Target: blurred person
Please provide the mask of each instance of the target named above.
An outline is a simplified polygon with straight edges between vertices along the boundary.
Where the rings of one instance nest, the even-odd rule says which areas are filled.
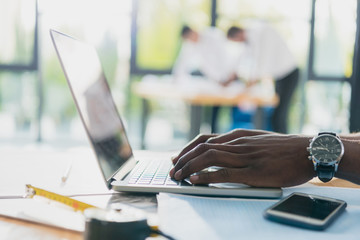
[[[271,78],[275,80],[275,91],[279,98],[279,104],[274,110],[272,118],[272,123],[273,131],[281,133],[288,133],[288,112],[291,98],[296,88],[299,78],[299,70],[296,62],[293,56],[285,42],[279,34],[268,24],[264,22],[257,22],[252,27],[244,29],[239,27],[232,26],[227,33],[227,38],[232,41],[243,43],[245,47],[245,49],[239,59],[239,67],[245,61],[250,62],[247,76],[238,76],[248,78],[248,84],[251,85],[265,78]],[[226,85],[236,79],[233,75],[229,80],[223,83]]]
[[[173,74],[175,81],[180,82],[186,81],[194,72],[198,72],[208,80],[218,83],[221,87],[225,81],[231,77],[231,65],[226,50],[227,39],[224,32],[217,28],[211,27],[206,28],[201,31],[196,31],[188,26],[184,26],[181,31],[182,45],[179,53],[173,68]],[[212,109],[212,113],[211,126],[212,132],[217,132],[216,128],[218,111],[219,111],[219,106],[214,106]]]
[[[182,45],[180,51],[173,67],[173,74],[176,80],[180,81],[190,75],[194,72],[199,71],[203,76],[212,81],[220,83],[228,79],[229,77],[229,71],[228,58],[226,52],[226,36],[221,30],[214,27],[208,27],[201,31],[196,31],[188,26],[184,26],[181,31]]]

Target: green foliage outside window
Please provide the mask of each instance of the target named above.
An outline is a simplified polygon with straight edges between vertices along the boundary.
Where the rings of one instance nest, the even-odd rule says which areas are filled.
[[[176,0],[155,0],[151,1],[144,0],[139,1],[137,43],[137,66],[144,69],[166,70],[171,68],[175,60],[181,43],[180,38],[180,30],[184,24],[190,25],[196,29],[200,29],[210,25],[210,17],[211,1],[205,0],[192,1]]]

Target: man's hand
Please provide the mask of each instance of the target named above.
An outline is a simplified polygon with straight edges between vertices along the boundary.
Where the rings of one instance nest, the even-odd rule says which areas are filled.
[[[238,75],[237,77],[236,73],[232,73],[227,80],[226,80],[222,82],[219,83],[224,87],[227,87],[229,85],[233,82],[237,80],[238,79]]]
[[[180,154],[172,159],[174,165],[175,164],[176,164],[179,159],[180,158],[200,144],[205,143],[224,143],[229,142],[235,139],[246,136],[252,136],[266,134],[270,134],[271,132],[260,130],[253,130],[237,129],[221,135],[217,134],[199,135],[188,144],[180,153]]]
[[[246,88],[250,88],[255,85],[261,82],[260,80],[249,80],[251,81],[247,81],[246,84]]]
[[[266,187],[282,187],[298,185],[306,182],[315,176],[312,162],[308,160],[308,154],[306,150],[310,138],[297,135],[291,135],[271,134],[268,132],[261,133],[257,131],[248,131],[238,130],[227,134],[203,139],[196,144],[196,140],[186,147],[174,161],[176,164],[170,175],[177,180],[181,180],[190,176],[190,181],[195,184],[201,184],[225,182],[243,183],[251,186]],[[223,168],[215,172],[209,172],[196,175],[191,175],[211,166],[217,166]],[[245,134],[258,133],[249,136]]]

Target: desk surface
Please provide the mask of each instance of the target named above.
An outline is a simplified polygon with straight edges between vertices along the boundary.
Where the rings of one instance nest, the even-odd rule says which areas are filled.
[[[2,180],[0,184],[0,195],[22,195],[25,183],[30,183],[37,186],[44,185],[44,181],[47,181],[46,185],[51,189],[58,187],[62,172],[67,166],[70,160],[74,162],[72,171],[67,182],[68,186],[60,191],[69,193],[80,190],[89,193],[109,193],[105,186],[99,169],[90,149],[86,147],[67,151],[52,149],[41,149],[33,147],[11,148],[0,148],[3,157],[0,162],[0,179]],[[18,220],[6,217],[0,216],[0,237],[9,239],[82,239],[81,233]],[[143,202],[148,202],[150,207],[155,205],[153,196],[135,196],[126,194],[122,195],[120,193],[117,197],[104,195],[92,200],[100,205],[107,205],[111,198],[111,202],[119,202],[128,201],[136,204],[136,201],[143,206]],[[313,180],[312,183],[323,186],[359,187],[359,186],[339,179],[336,179],[326,184]],[[138,152],[137,155],[152,157],[146,152]],[[13,177],[16,176],[23,176],[20,178]],[[9,179],[12,179],[10,186]],[[86,168],[82,167],[86,165]]]

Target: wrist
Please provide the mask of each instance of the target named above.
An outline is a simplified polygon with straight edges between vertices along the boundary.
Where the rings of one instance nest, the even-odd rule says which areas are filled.
[[[307,148],[309,155],[309,160],[312,161],[316,174],[322,182],[326,182],[330,181],[334,177],[336,172],[338,171],[338,167],[343,157],[344,153],[344,146],[341,140],[337,134],[332,132],[321,132],[316,136],[310,140],[310,144]]]
[[[356,141],[342,138],[342,141],[344,145],[344,155],[340,165],[339,163],[338,172],[334,175],[339,178],[353,182],[357,184],[360,184],[360,161],[359,163],[358,158],[360,155],[360,141]]]
[[[310,160],[309,156],[309,152],[308,150],[309,144],[312,140],[314,137],[315,136],[305,135],[307,136],[303,136],[304,141],[304,145],[303,143],[302,147],[305,157],[304,156],[305,161],[307,161],[309,168],[308,166],[309,172],[309,176],[312,176],[312,178],[316,178],[317,177],[317,173],[314,169],[314,165],[312,161]]]

